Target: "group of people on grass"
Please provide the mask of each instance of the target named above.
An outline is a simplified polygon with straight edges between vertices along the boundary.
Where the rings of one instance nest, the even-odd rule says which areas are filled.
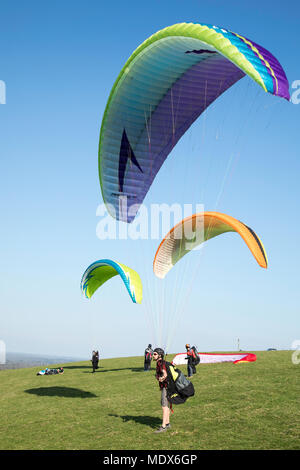
[[[186,344],[187,364],[187,371],[188,377],[192,377],[196,372],[197,357],[196,356],[195,349],[191,348],[190,344]],[[153,354],[154,352],[151,344],[148,344],[148,346],[145,350],[144,355],[144,371],[148,371],[151,370],[151,362],[153,358]]]
[[[165,351],[161,348],[152,349],[152,345],[148,343],[148,347],[145,349],[144,356],[144,371],[150,371],[152,360],[156,362],[156,372],[155,376],[158,382],[161,393],[162,419],[162,425],[154,432],[158,433],[165,432],[171,427],[170,422],[170,412],[172,409],[172,403],[183,403],[188,397],[194,395],[192,383],[188,383],[187,389],[192,385],[192,392],[186,396],[177,393],[174,387],[175,380],[171,373],[171,368],[176,369],[173,365],[165,360]],[[189,344],[186,344],[187,364],[187,374],[190,379],[196,372],[196,366],[197,360],[194,348],[191,348]],[[92,361],[92,372],[94,373],[99,366],[99,351],[94,350],[92,353],[91,363]],[[42,375],[59,374],[63,373],[63,368],[57,369],[46,369],[40,372],[36,375]],[[174,398],[177,394],[179,401],[175,402]],[[181,372],[177,371],[177,377]],[[184,376],[182,377],[186,380]]]

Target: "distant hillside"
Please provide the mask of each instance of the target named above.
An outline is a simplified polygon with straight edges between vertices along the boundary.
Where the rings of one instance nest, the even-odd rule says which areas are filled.
[[[80,360],[85,360],[88,358],[78,358],[62,356],[40,355],[35,354],[21,353],[7,352],[6,357],[6,364],[0,364],[0,370],[13,369],[17,369],[36,366],[44,366],[61,363],[72,362]]]

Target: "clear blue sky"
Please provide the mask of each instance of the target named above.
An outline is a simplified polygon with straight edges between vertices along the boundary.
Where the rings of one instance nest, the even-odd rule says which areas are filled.
[[[104,357],[141,355],[148,343],[166,346],[166,335],[170,352],[181,352],[186,342],[197,344],[201,351],[237,349],[237,337],[243,349],[254,350],[272,347],[288,349],[299,336],[299,195],[299,118],[300,106],[266,94],[247,78],[228,91],[193,126],[179,143],[160,172],[145,200],[146,204],[166,202],[203,203],[206,210],[218,210],[238,218],[255,230],[264,243],[269,259],[269,270],[259,269],[243,242],[235,234],[227,234],[206,244],[204,249],[189,255],[176,266],[163,284],[152,275],[152,261],[159,241],[101,241],[96,237],[97,207],[102,201],[98,177],[98,140],[102,116],[110,90],[123,64],[135,48],[152,33],[178,22],[207,22],[230,29],[252,39],[272,52],[283,65],[290,83],[300,78],[298,27],[300,8],[296,0],[286,4],[255,0],[249,4],[235,1],[157,0],[150,1],[73,2],[4,1],[1,5],[1,56],[0,79],[6,83],[7,103],[0,106],[1,196],[1,312],[0,337],[10,351],[89,357],[91,350],[96,346]],[[113,258],[139,271],[144,285],[144,301],[141,306],[132,304],[119,278],[112,279],[89,301],[82,297],[79,286],[82,274],[90,263],[100,258]],[[156,324],[163,319],[162,336]]]

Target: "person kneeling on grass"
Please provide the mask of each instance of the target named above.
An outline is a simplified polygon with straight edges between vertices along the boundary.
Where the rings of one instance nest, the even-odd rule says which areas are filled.
[[[167,370],[166,365],[164,359],[164,350],[160,348],[156,348],[153,353],[153,360],[156,361],[156,376],[155,376],[158,381],[161,392],[161,402],[163,417],[162,424],[159,428],[155,433],[163,432],[167,430],[171,427],[170,422],[170,404],[167,397]]]

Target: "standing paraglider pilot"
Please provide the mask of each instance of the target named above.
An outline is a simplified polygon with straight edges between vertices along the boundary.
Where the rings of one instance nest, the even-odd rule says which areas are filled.
[[[150,343],[146,349],[145,348],[144,357],[144,371],[149,371],[151,368],[151,363],[153,355],[152,345]]]
[[[192,377],[194,373],[195,375],[196,373],[196,366],[195,368],[196,357],[195,353],[193,349],[191,349],[189,344],[186,344],[187,356],[187,369],[188,377]]]
[[[168,386],[167,377],[168,378],[166,365],[164,359],[164,350],[160,348],[155,348],[153,354],[153,360],[156,361],[156,378],[159,383],[159,387],[161,391],[161,403],[163,415],[162,425],[154,432],[157,433],[164,432],[170,428],[170,404],[167,397],[167,384]]]
[[[93,370],[93,374],[97,368],[98,370],[99,356],[99,351],[93,351],[92,354],[92,359],[91,359]]]

